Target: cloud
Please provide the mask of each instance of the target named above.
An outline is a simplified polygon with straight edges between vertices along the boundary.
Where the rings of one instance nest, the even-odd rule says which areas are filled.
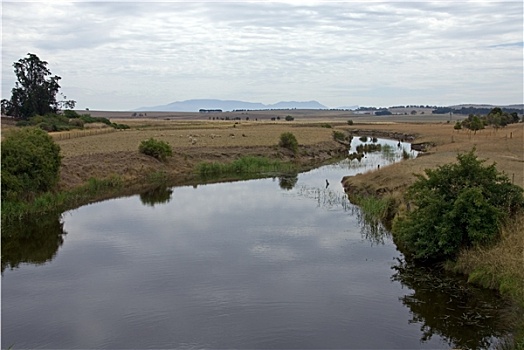
[[[522,49],[522,2],[454,2],[311,2],[303,4],[280,2],[75,2],[3,3],[2,97],[7,97],[15,79],[10,65],[30,52],[49,62],[52,72],[61,76],[64,92],[83,106],[99,109],[132,109],[139,106],[161,104],[192,98],[248,99],[256,102],[273,103],[279,100],[317,100],[332,107],[351,104],[383,105],[409,103],[431,104],[441,99],[432,92],[438,88],[444,97],[459,83],[465,85],[460,94],[441,103],[450,104],[489,98],[485,103],[519,103],[522,93]],[[417,101],[397,93],[410,87],[428,90],[431,94],[417,96]],[[374,96],[371,92],[386,86],[400,89],[393,95]],[[508,87],[504,93],[487,92],[502,81]],[[369,93],[357,97],[350,94],[358,86],[364,86]],[[97,98],[81,91],[97,91]],[[479,81],[478,72],[489,78]],[[479,83],[485,93],[478,95]]]

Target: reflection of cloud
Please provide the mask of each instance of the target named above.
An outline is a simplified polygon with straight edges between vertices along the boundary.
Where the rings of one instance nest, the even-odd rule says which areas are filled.
[[[297,258],[297,253],[286,247],[280,246],[274,246],[267,244],[258,244],[249,249],[254,256],[269,260],[271,262],[286,262],[294,260]]]

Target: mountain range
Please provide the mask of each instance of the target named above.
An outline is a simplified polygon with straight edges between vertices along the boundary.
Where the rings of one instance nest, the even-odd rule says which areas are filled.
[[[192,100],[178,101],[164,105],[145,107],[140,107],[134,111],[156,111],[179,112],[198,112],[200,109],[215,110],[219,109],[223,111],[244,110],[284,109],[329,109],[325,106],[316,101],[283,101],[273,104],[267,104],[250,102],[235,100],[203,99],[190,99]]]

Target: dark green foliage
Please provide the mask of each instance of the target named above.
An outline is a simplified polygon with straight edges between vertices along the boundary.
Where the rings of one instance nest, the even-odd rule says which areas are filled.
[[[484,123],[480,117],[475,115],[469,115],[467,119],[462,122],[462,126],[473,131],[476,135],[476,131],[483,129],[484,129]]]
[[[342,141],[346,140],[346,136],[345,133],[338,131],[334,130],[336,131],[333,131],[333,139],[336,141]]]
[[[293,121],[294,119],[295,118],[290,115],[287,115],[285,118],[286,121]]]
[[[415,209],[409,212],[406,217],[395,222],[393,229],[397,235],[400,245],[405,248],[408,255],[421,260],[438,260],[454,258],[460,249],[475,245],[493,242],[498,238],[500,227],[504,220],[524,207],[523,191],[520,187],[513,185],[505,175],[497,172],[495,165],[483,166],[484,161],[477,159],[474,149],[468,153],[457,155],[458,163],[443,165],[434,170],[429,169],[425,170],[426,176],[417,175],[418,180],[408,189],[407,196],[411,203],[415,205]]]
[[[54,188],[58,181],[61,162],[60,148],[46,132],[37,128],[25,128],[9,133],[2,142],[1,157],[1,174],[2,182],[1,186],[2,200],[16,200],[30,198],[34,197],[36,194],[48,191]]]
[[[167,157],[172,155],[172,150],[170,145],[166,142],[152,138],[142,141],[139,147],[139,152],[155,158],[162,161],[166,161]]]
[[[56,113],[63,105],[67,108],[73,108],[75,104],[74,100],[62,101],[57,101],[56,96],[60,88],[58,81],[62,78],[58,76],[51,76],[51,72],[47,67],[47,62],[40,60],[36,55],[28,53],[28,57],[21,59],[13,64],[15,73],[18,80],[12,90],[12,95],[10,100],[2,99],[1,104],[3,113],[17,118],[26,119],[36,115],[44,115],[48,113]]]
[[[491,109],[487,115],[481,116],[470,114],[468,118],[461,123],[457,122],[455,129],[459,129],[458,125],[469,129],[475,132],[478,130],[484,129],[484,127],[490,125],[497,129],[501,127],[504,127],[512,123],[518,123],[520,120],[519,116],[517,112],[513,112],[503,111],[500,107],[496,107]]]
[[[353,120],[348,120],[347,123],[349,125],[353,125],[354,124]]]
[[[290,150],[295,154],[297,153],[298,149],[298,142],[294,134],[293,134],[289,132],[285,132],[280,135],[280,137],[279,146]]]
[[[362,142],[367,142],[368,140],[369,139],[365,136],[362,136],[358,139]]]
[[[381,151],[382,147],[382,145],[380,144],[360,144],[362,145],[358,145],[356,148],[357,153],[368,153]]]

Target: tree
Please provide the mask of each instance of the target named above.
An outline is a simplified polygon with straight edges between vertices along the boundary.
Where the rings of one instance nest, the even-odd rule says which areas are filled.
[[[161,161],[166,161],[168,157],[172,156],[172,148],[167,142],[159,140],[152,138],[142,141],[139,147],[139,152],[146,155],[153,157]]]
[[[505,219],[513,215],[524,207],[523,190],[510,182],[506,175],[498,173],[494,165],[483,166],[484,161],[477,159],[474,149],[468,153],[457,155],[458,163],[443,165],[434,170],[425,169],[426,176],[417,175],[418,180],[407,190],[407,197],[416,207],[403,218],[398,219],[394,224],[393,229],[399,241],[399,245],[405,249],[407,255],[420,260],[438,260],[454,258],[460,249],[475,245],[490,243],[497,240],[501,225]]]
[[[38,128],[23,128],[9,133],[1,143],[1,189],[2,199],[12,200],[29,199],[36,194],[52,190],[58,182],[61,163],[60,148],[46,132]]]
[[[2,113],[8,115],[18,118],[27,119],[36,115],[44,115],[48,113],[57,113],[62,107],[69,108],[74,108],[76,102],[72,100],[57,101],[56,98],[60,88],[59,81],[62,78],[56,75],[52,76],[51,72],[47,67],[48,63],[39,59],[35,54],[28,53],[28,57],[21,59],[13,64],[15,74],[18,80],[12,90],[12,95],[10,100],[3,99],[1,102]]]
[[[285,132],[280,135],[280,137],[279,146],[290,150],[295,154],[297,153],[298,149],[298,142],[294,134],[293,134],[289,132]]]

